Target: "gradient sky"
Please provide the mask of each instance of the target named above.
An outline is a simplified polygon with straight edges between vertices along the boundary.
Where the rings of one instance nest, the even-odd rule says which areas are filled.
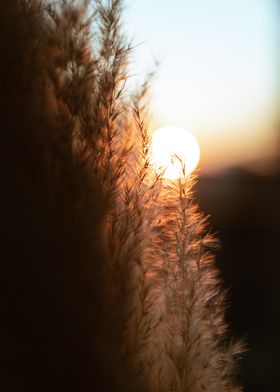
[[[161,60],[152,92],[151,106],[153,118],[152,124],[154,128],[167,125],[176,125],[185,127],[193,133],[200,143],[202,156],[201,165],[202,171],[210,171],[223,168],[234,164],[244,164],[268,159],[276,153],[276,142],[277,135],[276,124],[280,93],[280,64],[279,60],[280,42],[280,14],[276,0],[127,0],[125,14],[125,26],[129,36],[133,36],[133,44],[141,44],[135,48],[132,65],[132,72],[137,77],[154,68],[154,59]]]

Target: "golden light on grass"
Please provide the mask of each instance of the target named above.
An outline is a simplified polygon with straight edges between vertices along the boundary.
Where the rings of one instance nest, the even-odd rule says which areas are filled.
[[[171,179],[177,179],[192,172],[196,167],[200,158],[200,151],[198,143],[195,138],[190,132],[183,128],[175,126],[169,126],[157,129],[152,136],[151,151],[151,165],[157,170],[164,170],[163,177]]]

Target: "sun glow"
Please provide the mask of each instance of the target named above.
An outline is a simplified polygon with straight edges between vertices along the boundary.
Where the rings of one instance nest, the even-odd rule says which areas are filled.
[[[151,165],[157,170],[164,170],[163,177],[171,179],[177,179],[191,173],[196,167],[199,161],[200,153],[199,145],[193,135],[184,128],[173,126],[160,128],[153,133],[151,147]]]

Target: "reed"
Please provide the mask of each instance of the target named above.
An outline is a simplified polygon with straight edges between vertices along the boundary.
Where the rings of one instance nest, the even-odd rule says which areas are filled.
[[[2,183],[1,206],[2,225],[1,232],[2,248],[1,305],[5,319],[1,325],[1,387],[7,391],[32,390],[131,391],[241,391],[235,380],[235,363],[243,349],[241,344],[228,338],[228,327],[224,321],[225,297],[214,261],[215,238],[209,233],[207,220],[199,209],[194,192],[195,176],[184,175],[179,181],[166,181],[150,164],[150,140],[147,98],[150,76],[137,91],[129,92],[126,87],[127,67],[132,46],[122,32],[122,1],[26,0],[3,0],[0,4],[0,52],[3,56],[0,66],[0,94]]]

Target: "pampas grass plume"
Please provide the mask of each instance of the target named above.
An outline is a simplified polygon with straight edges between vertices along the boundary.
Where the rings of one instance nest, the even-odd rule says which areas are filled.
[[[132,48],[122,32],[122,1],[26,0],[3,0],[0,4],[0,90],[2,191],[1,196],[1,310],[3,317],[1,324],[0,383],[2,391],[95,391],[144,391],[157,392],[240,391],[235,375],[236,359],[243,349],[241,344],[227,337],[229,329],[224,320],[225,297],[214,261],[215,238],[209,233],[207,220],[199,209],[194,192],[195,176],[185,176],[177,181],[165,180],[151,166],[147,96],[151,75],[134,93],[126,90],[127,66]]]

